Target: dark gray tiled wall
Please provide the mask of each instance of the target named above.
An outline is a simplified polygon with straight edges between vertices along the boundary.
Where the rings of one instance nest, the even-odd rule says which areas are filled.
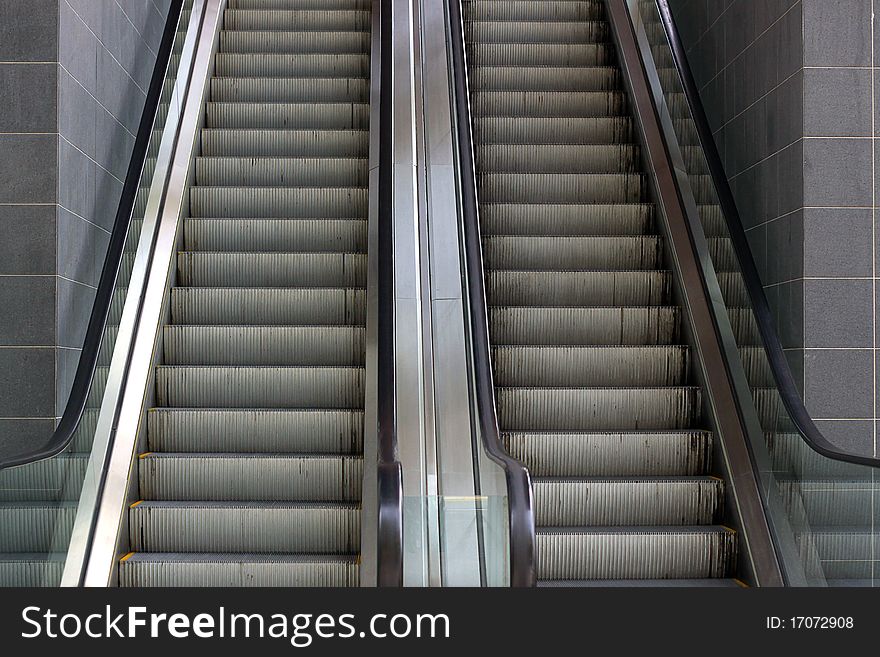
[[[833,441],[867,454],[879,455],[876,431],[880,401],[875,382],[877,367],[876,275],[879,243],[875,223],[878,113],[880,94],[874,54],[880,33],[872,34],[872,13],[879,0],[673,0],[673,6],[738,204],[786,347],[810,411]]]
[[[167,0],[0,0],[0,92],[5,110],[0,115],[0,249],[0,359],[0,442],[44,440],[65,405],[94,296],[170,2]]]

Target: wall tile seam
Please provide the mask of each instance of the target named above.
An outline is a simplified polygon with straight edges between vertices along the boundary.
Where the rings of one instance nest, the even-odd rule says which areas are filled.
[[[98,287],[86,283],[75,280],[57,273],[55,274],[0,274],[0,278],[58,278],[74,284],[89,288],[96,291]]]
[[[0,61],[0,65],[21,65],[25,66],[34,65],[52,65],[60,63],[56,60],[40,60],[38,61]]]
[[[805,208],[801,207],[784,213],[763,221],[753,226],[745,228],[744,230],[747,234],[752,231],[765,227],[772,223],[789,217],[803,211]]]
[[[157,55],[157,51],[153,49],[144,36],[143,32],[138,27],[132,20],[119,2],[119,0],[115,0],[115,3],[125,17],[126,19],[139,36],[141,40],[147,48],[154,56]]]
[[[767,161],[781,155],[785,151],[803,142],[805,137],[799,136],[798,138],[786,145],[778,149],[772,153],[753,163],[737,172],[732,174],[728,173],[728,180],[732,183],[739,177]]]
[[[758,41],[762,37],[774,27],[778,23],[784,19],[788,14],[802,3],[797,2],[790,7],[778,18],[760,33],[747,45],[738,53],[727,61],[724,66],[715,73],[706,84],[708,85],[712,82],[728,68],[732,65]],[[701,93],[705,85],[700,88]],[[801,63],[801,69],[803,66],[803,59]]]
[[[103,110],[118,123],[121,128],[132,137],[136,139],[136,135],[130,131],[126,125],[120,121],[119,117],[114,114],[96,97],[64,66],[64,64],[59,62],[58,65],[63,70],[91,97],[99,107]],[[59,92],[60,90],[60,77],[59,79]]]
[[[121,184],[125,184],[123,180],[119,178],[105,167],[72,142],[63,134],[59,133],[59,138],[64,141],[103,171],[109,175],[115,180]],[[59,186],[61,177],[59,174]]]
[[[161,9],[159,7],[155,2],[155,0],[150,0],[151,4],[156,11],[159,15],[160,17],[164,18],[165,16]]]
[[[801,67],[792,73],[773,87],[754,100],[748,105],[734,115],[713,132],[713,136],[717,136],[719,132],[728,126],[762,101],[767,99],[804,70]],[[701,97],[706,87],[699,90]]]
[[[61,274],[55,274],[55,277],[61,280],[86,288],[97,291],[97,286],[90,285],[90,284],[72,279]]]
[[[82,23],[85,28],[91,33],[102,47],[136,87],[146,96],[147,91],[143,89],[129,72],[109,49],[102,40],[91,28],[69,3],[65,0],[65,3]],[[143,38],[139,40],[143,42]]]
[[[112,231],[102,226],[87,218],[68,208],[62,203],[57,203],[58,208],[62,209],[66,212],[75,217],[79,219],[93,227],[108,235],[112,235]]]

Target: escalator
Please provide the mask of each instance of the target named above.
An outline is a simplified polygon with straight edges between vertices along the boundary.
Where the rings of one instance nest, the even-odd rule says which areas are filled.
[[[130,553],[120,561],[119,580],[123,586],[231,585],[353,586],[358,584],[364,392],[369,115],[370,3],[352,0],[315,11],[316,3],[269,0],[233,0],[226,8],[184,231],[183,250],[177,256],[177,279],[170,296],[170,320],[163,330],[163,358],[156,371],[156,406],[148,413],[148,451],[138,457],[139,500],[129,508]]]
[[[527,466],[533,477],[538,584],[734,584],[737,546],[735,531],[721,524],[726,483],[712,472],[713,435],[701,418],[701,392],[692,375],[693,352],[681,337],[681,308],[674,302],[655,211],[639,151],[638,138],[602,1],[532,2],[473,0],[463,3],[474,136],[474,154],[498,420],[505,449]]]

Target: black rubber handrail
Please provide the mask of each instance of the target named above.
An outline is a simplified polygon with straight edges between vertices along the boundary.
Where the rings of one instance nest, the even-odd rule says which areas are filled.
[[[403,486],[402,467],[398,459],[394,319],[393,154],[393,71],[392,48],[392,0],[380,0],[380,51],[379,150],[379,175],[377,227],[378,244],[377,387],[377,486],[378,508],[377,543],[377,585],[381,587],[400,587],[403,583]]]
[[[502,467],[505,473],[508,496],[510,555],[510,584],[514,587],[530,587],[536,585],[535,557],[535,523],[531,479],[526,467],[507,453],[501,440],[496,408],[488,323],[475,171],[466,56],[463,33],[464,27],[461,9],[461,0],[449,0],[449,12],[456,126],[456,136],[458,144],[463,219],[465,234],[465,254],[468,276],[468,301],[471,318],[471,333],[478,419],[483,446],[489,458]]]
[[[85,412],[88,397],[91,390],[118,276],[120,266],[151,138],[181,14],[183,0],[171,0],[164,30],[122,191],[80,357],[69,397],[60,421],[52,435],[45,444],[33,450],[0,460],[0,469],[27,464],[56,456],[69,446]]]
[[[880,467],[880,459],[852,454],[843,451],[827,439],[818,428],[804,405],[785,355],[733,194],[731,189],[683,45],[667,0],[656,0],[661,20],[672,51],[674,61],[717,195],[756,321],[779,394],[795,428],[809,447],[824,457],[834,460],[873,467]]]

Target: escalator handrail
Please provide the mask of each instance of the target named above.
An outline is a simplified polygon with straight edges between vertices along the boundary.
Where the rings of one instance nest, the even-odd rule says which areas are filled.
[[[880,459],[852,454],[843,451],[826,438],[814,422],[803,402],[785,355],[733,194],[728,181],[700,95],[669,5],[668,0],[656,0],[660,16],[673,56],[674,62],[718,198],[755,318],[757,326],[780,397],[796,429],[806,444],[817,453],[832,460],[880,468]]]
[[[514,587],[530,587],[536,585],[535,558],[535,544],[536,540],[533,497],[530,474],[525,466],[507,453],[501,440],[496,408],[485,290],[485,275],[481,246],[482,242],[478,208],[466,55],[464,44],[464,24],[460,0],[449,0],[450,35],[454,84],[454,106],[460,170],[462,207],[465,236],[465,257],[468,275],[467,290],[471,321],[471,336],[478,419],[483,446],[488,456],[504,470],[507,485],[510,546],[510,584]]]
[[[392,0],[382,0],[378,3],[380,14],[380,62],[378,210],[377,216],[378,250],[377,377],[377,493],[378,505],[377,534],[377,585],[383,587],[399,587],[403,585],[403,487],[402,466],[398,459],[396,394],[394,302],[393,151],[393,115]]]
[[[160,102],[184,0],[171,0],[168,15],[159,48],[121,195],[81,352],[70,393],[64,411],[52,435],[44,445],[34,449],[0,461],[0,469],[28,464],[57,456],[70,445],[83,417],[95,374],[134,208]]]

